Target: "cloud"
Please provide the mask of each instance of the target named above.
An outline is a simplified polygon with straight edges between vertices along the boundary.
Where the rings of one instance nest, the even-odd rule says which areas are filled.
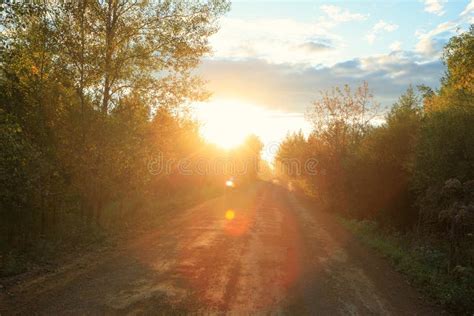
[[[374,25],[373,30],[376,32],[380,32],[384,31],[389,32],[396,31],[394,30],[398,29],[398,25],[392,23],[388,23],[382,20],[381,20],[376,24]]]
[[[424,9],[424,11],[430,13],[440,16],[444,15],[445,11],[444,10],[444,4],[448,1],[446,0],[425,0],[423,1],[425,6]]]
[[[456,29],[459,27],[459,23],[449,21],[438,24],[433,30],[427,32],[423,32],[417,31],[416,34],[419,40],[415,47],[416,52],[428,57],[439,58],[440,53],[442,49],[451,36],[455,33]]]
[[[460,32],[470,24],[474,23],[474,0],[471,0],[457,18],[436,25],[436,27],[429,31],[418,31],[414,34],[418,37],[418,41],[415,47],[416,52],[430,58],[439,58],[443,48],[452,36]]]
[[[333,47],[327,44],[318,42],[309,41],[299,45],[299,48],[303,49],[309,52],[323,52],[334,49],[333,48]]]
[[[437,38],[433,38],[429,36],[422,36],[419,40],[415,47],[416,51],[426,56],[428,56],[434,58],[439,58],[442,50],[447,41],[447,39]]]
[[[230,60],[205,60],[198,72],[209,82],[208,87],[213,92],[215,97],[221,99],[234,99],[259,105],[268,108],[291,112],[303,112],[313,99],[318,97],[319,91],[328,89],[337,85],[349,84],[353,86],[358,85],[365,80],[369,83],[379,101],[384,105],[391,105],[406,88],[408,84],[425,84],[436,87],[443,72],[444,67],[439,60],[428,62],[424,62],[413,54],[404,52],[398,52],[385,55],[375,56],[364,58],[356,58],[327,67],[308,67],[303,65],[285,64],[272,64],[262,59]]]
[[[322,49],[341,45],[341,38],[332,33],[324,21],[310,22],[303,22],[288,18],[256,19],[224,18],[221,22],[221,30],[209,39],[213,49],[213,57],[218,58],[236,59],[259,58],[275,63],[301,63],[328,62],[332,59],[334,54],[328,55],[329,49]]]
[[[379,20],[373,27],[369,33],[366,36],[367,41],[371,44],[375,41],[376,37],[381,33],[386,32],[392,32],[398,29],[398,25],[393,23],[389,23],[382,20]]]
[[[391,51],[401,51],[401,47],[402,43],[399,41],[394,41],[396,42],[391,43],[389,47]]]
[[[376,35],[372,32],[368,34],[367,34],[366,38],[369,43],[371,44],[375,41]]]
[[[471,0],[466,7],[462,12],[460,15],[462,17],[467,17],[469,15],[473,16],[472,15],[472,14],[474,11],[474,0]],[[474,22],[472,22],[472,18],[470,23],[473,23],[474,23]]]
[[[368,15],[366,15],[358,13],[353,13],[348,10],[349,9],[344,9],[338,6],[332,5],[324,5],[320,6],[320,8],[322,12],[323,11],[329,19],[333,21],[338,23],[354,21],[362,21],[367,19]]]
[[[218,58],[238,59],[253,58],[259,58],[275,63],[286,63],[331,64],[337,61],[337,57],[344,53],[337,49],[344,45],[341,36],[336,35],[332,28],[341,23],[361,21],[367,19],[368,15],[358,13],[333,5],[322,5],[320,14],[314,21],[300,21],[290,18],[254,18],[250,19],[231,17],[225,17],[220,20],[220,30],[210,38],[210,43],[213,48],[213,57]]]

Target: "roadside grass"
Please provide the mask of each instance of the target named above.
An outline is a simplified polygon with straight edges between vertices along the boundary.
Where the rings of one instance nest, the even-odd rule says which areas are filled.
[[[355,234],[363,243],[373,248],[391,261],[396,269],[408,277],[409,281],[423,293],[447,309],[457,314],[466,315],[474,315],[474,272],[472,266],[457,266],[449,273],[447,268],[448,258],[447,252],[442,245],[434,246],[428,246],[411,234],[402,234],[385,230],[379,227],[376,222],[365,220],[360,221],[338,217],[340,223]]]

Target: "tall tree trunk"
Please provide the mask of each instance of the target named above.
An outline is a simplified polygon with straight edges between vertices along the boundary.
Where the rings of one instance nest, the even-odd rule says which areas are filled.
[[[80,170],[84,170],[85,165],[83,160],[86,154],[85,147],[85,140],[86,136],[85,125],[85,98],[84,94],[85,84],[85,60],[84,56],[85,52],[85,16],[86,12],[87,0],[81,1],[80,22],[80,35],[81,39],[80,58],[80,63],[79,70],[80,74],[79,89],[78,94],[79,94],[81,110],[81,130],[80,151],[79,166]],[[83,220],[85,219],[86,197],[83,195],[79,201],[80,205],[80,215]]]
[[[111,90],[112,80],[111,76],[112,66],[112,58],[114,46],[115,30],[117,7],[117,1],[111,0],[108,4],[106,16],[105,39],[106,40],[105,47],[104,74],[104,83],[103,90],[102,107],[101,109],[103,113],[107,113],[109,109],[110,96]]]

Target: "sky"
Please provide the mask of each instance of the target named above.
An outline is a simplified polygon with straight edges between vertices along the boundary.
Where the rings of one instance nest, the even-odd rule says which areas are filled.
[[[443,47],[452,36],[468,29],[470,23],[474,23],[474,0],[352,1],[232,1],[231,9],[220,21],[220,30],[210,38],[212,54],[205,57],[198,69],[198,73],[207,81],[207,87],[213,94],[207,102],[195,104],[197,118],[202,122],[202,132],[205,138],[224,147],[236,146],[248,134],[253,133],[260,137],[265,145],[263,157],[270,160],[274,154],[276,146],[288,132],[302,131],[307,134],[311,128],[304,115],[313,100],[317,99],[320,92],[334,86],[348,84],[354,87],[366,80],[376,99],[384,107],[390,107],[409,85],[423,84],[436,88],[444,72],[444,67],[440,59]]]

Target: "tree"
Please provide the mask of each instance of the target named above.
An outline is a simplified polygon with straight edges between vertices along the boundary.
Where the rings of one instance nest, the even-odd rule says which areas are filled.
[[[459,178],[459,180],[469,180],[474,177],[474,171],[472,145],[472,140],[474,121],[474,92],[472,83],[474,74],[473,52],[474,38],[474,25],[471,25],[469,31],[460,34],[451,38],[444,50],[443,59],[447,68],[445,77],[442,79],[439,91],[425,98],[424,103],[430,105],[426,112],[426,117],[423,126],[415,164],[415,177],[413,181],[416,188],[422,192],[435,185],[440,185],[450,178]]]
[[[328,208],[336,209],[347,212],[350,205],[348,193],[350,189],[349,175],[351,171],[348,167],[348,163],[365,135],[371,128],[372,120],[377,117],[380,106],[375,100],[369,89],[368,84],[365,82],[354,91],[347,84],[342,88],[336,87],[329,91],[323,92],[318,100],[314,101],[308,112],[308,119],[313,125],[313,131],[311,137],[311,142],[315,147],[312,151],[313,157],[319,161],[319,168],[325,172],[311,178],[313,186]]]
[[[276,167],[279,172],[279,175],[285,179],[291,179],[295,180],[304,175],[304,166],[305,160],[308,158],[307,153],[308,143],[301,130],[298,133],[288,134],[284,140],[280,144],[277,151],[275,159],[276,161]]]
[[[242,151],[244,163],[246,167],[246,177],[250,180],[256,180],[260,169],[261,152],[264,146],[260,139],[255,135],[250,135],[245,139],[244,143],[240,149]]]
[[[359,147],[349,169],[354,171],[352,180],[353,186],[352,192],[359,192],[353,196],[354,207],[367,217],[377,218],[380,222],[390,225],[394,225],[400,228],[407,228],[416,221],[416,212],[413,207],[414,201],[414,195],[411,189],[411,182],[416,150],[418,144],[419,134],[422,124],[421,101],[411,85],[392,107],[385,117],[385,123],[372,129],[366,136]]]
[[[451,38],[445,47],[443,53],[443,62],[447,68],[444,76],[441,81],[441,87],[437,93],[431,93],[424,99],[426,111],[436,111],[454,107],[459,107],[468,108],[473,106],[474,92],[474,86],[473,82],[474,74],[474,53],[474,25],[471,25],[469,30]]]
[[[27,3],[9,2],[0,4],[0,20],[2,27],[0,34],[0,109],[2,129],[2,148],[7,154],[2,161],[2,188],[0,192],[5,201],[2,205],[0,222],[16,226],[12,218],[19,222],[25,241],[34,240],[37,236],[61,239],[60,232],[66,235],[103,224],[105,211],[125,200],[143,197],[149,192],[150,179],[146,159],[160,149],[171,157],[193,152],[202,144],[199,136],[196,123],[185,114],[184,107],[188,102],[205,98],[208,94],[193,71],[202,57],[210,51],[208,37],[217,31],[217,19],[230,8],[226,0],[193,1],[104,1],[82,0],[55,4],[44,2]],[[84,225],[79,225],[76,217],[82,217]],[[55,224],[64,219],[60,227]]]
[[[313,125],[313,129],[314,133],[320,135],[334,151],[334,153],[341,153],[348,149],[354,142],[359,140],[370,125],[372,120],[377,116],[380,105],[375,100],[369,89],[367,82],[365,82],[352,93],[350,86],[346,85],[342,88],[336,87],[329,91],[321,92],[321,97],[317,100],[313,102],[307,113],[307,118]]]
[[[100,116],[93,112],[95,124],[87,126],[83,142],[96,144],[85,150],[84,155],[90,157],[95,168],[89,170],[90,162],[83,163],[85,169],[77,168],[77,183],[81,186],[91,186],[91,172],[95,181],[95,189],[91,192],[94,197],[89,197],[98,219],[104,197],[111,194],[109,189],[112,178],[102,171],[107,170],[107,149],[113,150],[108,143],[121,134],[109,134],[97,130],[109,125],[104,119],[127,95],[137,95],[153,108],[163,106],[171,109],[191,100],[199,100],[206,96],[202,89],[199,78],[192,75],[191,70],[196,66],[203,55],[209,52],[208,37],[217,30],[217,18],[228,9],[228,3],[223,0],[204,2],[195,1],[185,2],[168,1],[160,2],[133,2],[112,0],[104,3],[88,1],[83,1],[76,3],[65,3],[58,9],[53,9],[53,24],[58,41],[65,42],[67,49],[63,52],[65,60],[70,64],[81,105],[81,118],[84,114],[85,100],[89,100],[87,106],[100,112]],[[76,149],[71,148],[70,157]],[[89,94],[84,96],[85,90]],[[86,189],[82,192],[90,192]]]
[[[423,192],[431,186],[439,185],[451,178],[457,178],[462,181],[474,179],[474,111],[460,108],[453,108],[445,110],[430,113],[423,125],[414,168],[415,172],[414,184],[418,191]]]
[[[28,139],[20,125],[16,122],[14,116],[0,109],[0,147],[2,154],[0,158],[0,182],[2,186],[0,193],[0,230],[6,234],[6,238],[0,240],[0,245],[1,249],[8,248],[8,244],[24,248],[27,235],[37,232],[26,229],[27,226],[31,227],[35,219],[38,200],[35,197],[35,191],[41,180],[41,178],[35,169],[42,167],[41,153]]]
[[[474,24],[472,24],[467,32],[461,33],[460,35],[452,37],[444,49],[443,58],[444,62],[447,67],[447,71],[442,83],[446,86],[451,86],[456,89],[465,91],[472,96],[474,93]]]

